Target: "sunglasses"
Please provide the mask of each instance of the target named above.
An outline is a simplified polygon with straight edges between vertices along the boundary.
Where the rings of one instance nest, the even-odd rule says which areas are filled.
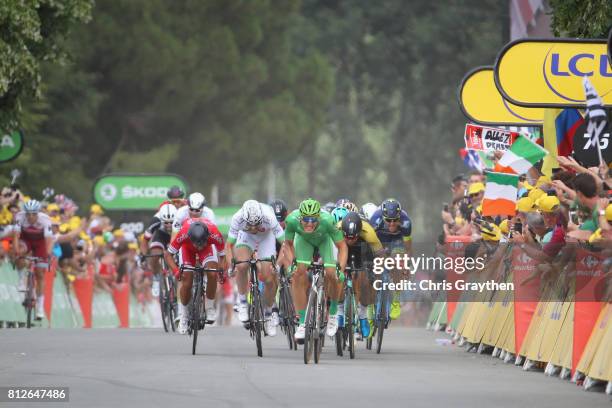
[[[310,223],[312,224],[317,223],[319,222],[319,218],[317,217],[306,216],[301,218],[301,221],[305,223]]]
[[[384,221],[388,223],[395,223],[400,221],[400,219],[398,218],[384,218]]]
[[[469,197],[476,197],[480,195],[480,193],[476,193],[472,194],[469,194]]]
[[[197,209],[189,208],[190,213],[191,212],[198,213],[202,212],[202,209]]]

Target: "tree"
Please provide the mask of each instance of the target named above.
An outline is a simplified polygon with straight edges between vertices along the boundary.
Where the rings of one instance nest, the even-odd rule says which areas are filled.
[[[0,59],[0,128],[8,129],[20,127],[19,113],[25,98],[41,96],[42,65],[43,61],[57,61],[63,58],[63,41],[76,24],[89,20],[93,0],[29,0],[27,1],[6,1],[0,3]]]
[[[569,37],[574,38],[606,38],[609,31],[612,26],[612,3],[608,0],[589,0],[585,1],[565,0],[550,0],[549,3],[552,9],[552,20],[551,27],[555,36]]]

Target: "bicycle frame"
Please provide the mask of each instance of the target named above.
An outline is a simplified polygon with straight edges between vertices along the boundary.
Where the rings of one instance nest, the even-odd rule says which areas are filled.
[[[200,266],[188,267],[181,265],[181,276],[183,271],[188,270],[192,272],[192,277],[193,281],[192,286],[192,294],[190,310],[190,315],[188,327],[188,334],[192,336],[193,340],[192,349],[192,354],[195,355],[197,342],[198,331],[204,329],[206,322],[206,313],[204,297],[205,297],[207,283],[204,279],[204,274],[206,273],[213,272],[222,274],[224,269],[208,268],[204,268]]]

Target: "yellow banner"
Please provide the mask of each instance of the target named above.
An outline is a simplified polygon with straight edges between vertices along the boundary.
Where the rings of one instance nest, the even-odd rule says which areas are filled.
[[[463,79],[459,89],[459,101],[461,109],[468,119],[478,124],[500,126],[531,126],[542,125],[544,112],[543,108],[527,108],[518,106],[504,100],[495,85],[493,67],[478,67],[467,74]]]
[[[585,107],[585,93],[582,82],[584,76],[588,76],[606,106],[612,106],[612,69],[608,61],[606,40],[598,40],[548,39],[544,40],[526,39],[512,42],[503,48],[497,59],[495,67],[495,82],[499,91],[505,99],[517,105],[529,107]]]

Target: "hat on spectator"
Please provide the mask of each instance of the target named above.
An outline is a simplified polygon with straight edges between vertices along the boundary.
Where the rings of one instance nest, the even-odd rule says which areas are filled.
[[[124,231],[121,229],[117,229],[113,231],[113,236],[116,237],[123,237],[124,235]]]
[[[607,221],[612,222],[612,204],[610,204],[606,207],[605,212],[605,216]]]
[[[138,250],[138,246],[136,242],[129,242],[128,244],[128,248],[132,250]]]
[[[528,197],[532,199],[532,200],[534,203],[537,199],[546,194],[542,189],[538,188],[534,188],[528,193]]]
[[[551,213],[555,211],[559,208],[560,204],[559,199],[555,196],[550,196],[546,195],[538,199],[536,203],[537,206],[540,211],[546,213]]]
[[[56,211],[60,211],[60,209],[58,205],[54,203],[49,203],[46,208],[48,212]]]
[[[477,182],[470,185],[468,191],[468,195],[477,194],[484,191],[485,189],[485,187],[483,183],[481,182]]]
[[[90,213],[94,215],[100,215],[104,214],[104,213],[100,205],[96,204],[92,204],[90,207]]]
[[[520,198],[517,202],[517,211],[525,213],[529,212],[534,211],[534,201],[532,198],[528,197],[522,197],[524,198]]]

